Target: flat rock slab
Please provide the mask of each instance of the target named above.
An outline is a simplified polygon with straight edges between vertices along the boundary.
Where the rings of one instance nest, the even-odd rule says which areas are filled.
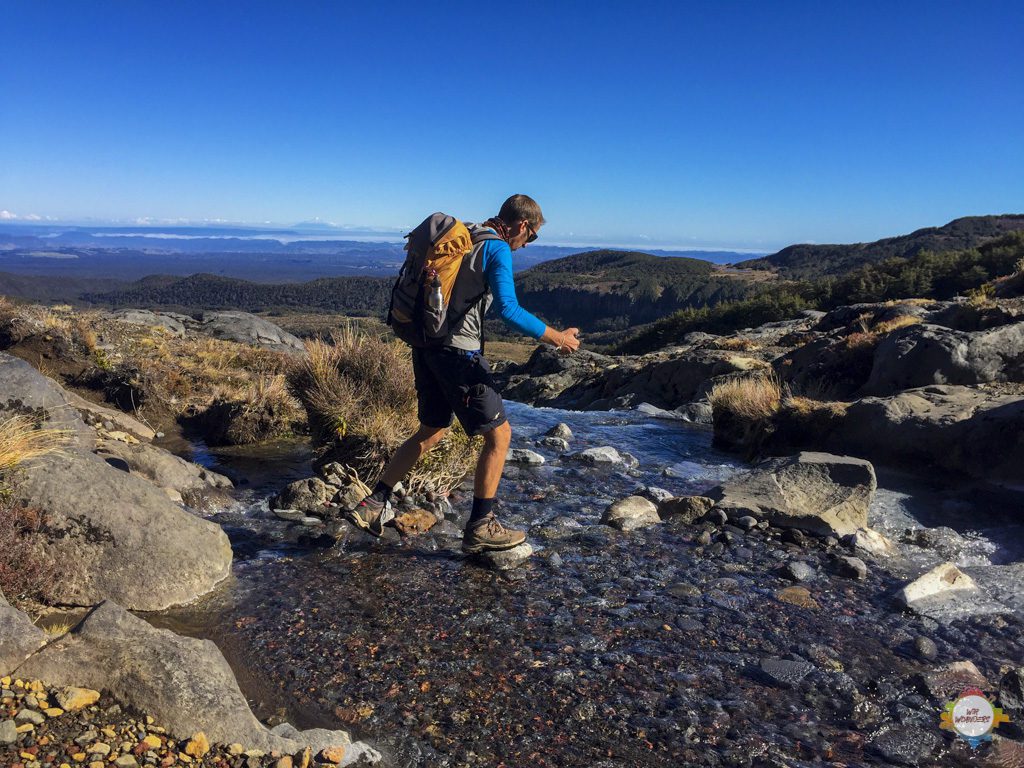
[[[0,593],[0,677],[8,675],[32,653],[39,649],[45,641],[46,635],[44,631],[36,627],[25,613],[9,605],[2,593]]]
[[[544,457],[537,452],[527,449],[515,448],[508,451],[507,462],[535,466],[543,465],[546,461]]]
[[[795,456],[768,460],[756,466],[750,473],[732,480],[707,494],[717,500],[716,506],[733,519],[749,515],[781,527],[789,527],[820,535],[845,536],[867,526],[868,511],[877,486],[874,470],[870,462],[858,458],[811,452],[802,452]]]
[[[758,668],[761,678],[773,685],[789,688],[796,686],[809,674],[815,670],[815,666],[809,662],[803,661],[796,661],[774,658],[763,658],[760,663]]]

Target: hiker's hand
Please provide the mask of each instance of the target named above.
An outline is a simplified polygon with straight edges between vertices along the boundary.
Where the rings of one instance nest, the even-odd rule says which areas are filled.
[[[562,331],[558,346],[558,350],[561,354],[568,355],[578,350],[580,343],[578,336],[579,332],[579,328],[569,328]]]

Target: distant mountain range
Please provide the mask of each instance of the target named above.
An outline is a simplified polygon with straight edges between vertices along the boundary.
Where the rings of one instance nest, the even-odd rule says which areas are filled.
[[[966,217],[957,219],[942,226],[920,229],[907,235],[888,238],[874,242],[843,245],[796,244],[771,255],[739,262],[734,266],[745,269],[771,269],[782,277],[793,279],[809,279],[832,275],[840,275],[866,263],[878,262],[891,257],[910,258],[923,251],[940,252],[972,248],[1012,231],[1024,230],[1024,214],[1006,214],[1000,215]]]

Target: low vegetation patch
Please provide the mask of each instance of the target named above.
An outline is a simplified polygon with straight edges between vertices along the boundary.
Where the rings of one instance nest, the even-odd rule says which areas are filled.
[[[46,598],[46,585],[49,575],[36,535],[43,522],[42,512],[20,505],[12,499],[12,487],[16,480],[16,469],[32,460],[59,450],[69,439],[68,431],[43,428],[31,416],[11,416],[0,422],[0,543],[0,590],[7,599],[16,602]]]
[[[895,317],[875,324],[871,330],[878,335],[885,335],[901,328],[919,324],[922,322],[920,318],[912,315],[899,315]]]
[[[314,446],[324,461],[336,460],[355,468],[364,482],[373,486],[396,447],[417,429],[416,400],[410,355],[407,347],[399,342],[362,334],[348,326],[333,334],[329,340],[313,340],[306,343],[308,355],[289,372],[288,381],[291,390],[305,408]],[[472,465],[478,445],[456,426],[442,442],[416,466],[406,482],[412,490],[431,490],[446,493],[460,482]]]

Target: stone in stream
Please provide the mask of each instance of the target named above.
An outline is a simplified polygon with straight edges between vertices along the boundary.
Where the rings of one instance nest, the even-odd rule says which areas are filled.
[[[411,509],[413,510],[396,515],[394,522],[394,526],[402,536],[412,536],[424,533],[432,528],[437,522],[438,518],[430,512],[419,508]]]
[[[923,685],[933,697],[943,701],[959,693],[966,688],[989,689],[988,681],[973,662],[966,660],[949,663],[933,669],[921,675]]]
[[[672,517],[677,518],[687,523],[695,522],[709,512],[714,505],[714,500],[704,496],[683,496],[666,499],[658,503],[658,513],[665,518]]]
[[[544,437],[538,441],[539,445],[561,452],[565,452],[569,450],[569,445],[568,441],[562,438],[553,436],[547,436],[549,437]]]
[[[623,531],[629,531],[656,524],[661,522],[657,507],[649,500],[640,496],[630,496],[613,503],[607,507],[601,519],[602,523],[616,528]]]
[[[972,600],[979,592],[978,587],[971,577],[964,573],[952,563],[947,562],[937,566],[902,588],[898,595],[898,600],[906,607],[918,613],[927,613],[949,607],[950,603]]]
[[[627,453],[621,453],[612,446],[603,446],[588,449],[572,454],[568,457],[585,464],[594,465],[605,465],[629,467],[635,467],[638,463],[636,459]]]
[[[484,552],[473,556],[484,562],[486,566],[494,570],[503,571],[511,570],[521,565],[529,559],[534,552],[533,546],[527,541],[515,547],[501,551]]]
[[[520,448],[515,448],[508,451],[507,461],[511,463],[516,463],[531,466],[536,466],[543,465],[546,461],[544,457],[534,451]]]
[[[670,491],[654,486],[647,486],[641,485],[634,490],[632,495],[642,496],[650,500],[656,504],[659,504],[669,499],[674,498],[674,496]]]
[[[716,507],[726,512],[731,519],[747,515],[766,520],[774,526],[794,528],[822,536],[844,536],[867,526],[868,510],[877,486],[874,470],[870,462],[858,458],[811,452],[802,452],[796,456],[770,459],[758,464],[750,473],[728,482],[709,492],[709,496],[717,499]]]
[[[798,582],[808,581],[816,577],[817,573],[813,567],[804,561],[799,561],[795,560],[787,563],[784,567],[784,575],[791,580]]]
[[[856,557],[844,556],[839,558],[836,568],[838,575],[848,578],[859,580],[867,579],[868,569],[864,561]]]
[[[885,536],[870,528],[861,528],[842,538],[842,542],[851,548],[863,551],[876,557],[890,556],[894,550],[892,542]]]
[[[934,641],[927,637],[923,636],[917,636],[914,641],[914,646],[915,654],[923,660],[930,661],[934,661],[938,655],[938,649]]]
[[[546,437],[554,437],[568,442],[574,439],[573,433],[571,429],[567,424],[560,422],[548,430],[545,434]]]
[[[805,661],[794,661],[769,657],[761,660],[759,667],[761,677],[776,686],[788,688],[797,686],[803,679],[815,669],[814,665]]]
[[[916,766],[923,760],[929,758],[941,741],[936,729],[927,729],[911,726],[900,725],[884,728],[878,732],[869,743],[868,749],[893,765]]]
[[[318,477],[312,477],[290,483],[277,495],[271,499],[270,504],[271,509],[298,510],[307,514],[322,514],[332,495],[332,491],[326,483]]]

